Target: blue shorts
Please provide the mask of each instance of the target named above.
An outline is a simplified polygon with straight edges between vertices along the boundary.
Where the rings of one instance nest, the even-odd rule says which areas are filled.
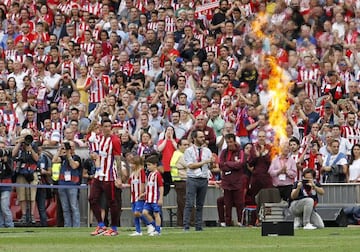
[[[144,200],[140,200],[138,201],[137,201],[133,203],[132,204],[132,211],[133,213],[138,212],[142,213],[144,206],[145,202]]]
[[[144,209],[150,212],[159,213],[161,211],[161,207],[156,203],[145,203],[144,205]]]

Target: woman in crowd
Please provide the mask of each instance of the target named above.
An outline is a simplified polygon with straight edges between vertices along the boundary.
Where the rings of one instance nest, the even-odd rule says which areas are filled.
[[[355,144],[352,148],[351,153],[351,157],[349,169],[349,173],[348,182],[355,183],[359,183],[360,181],[360,144]]]

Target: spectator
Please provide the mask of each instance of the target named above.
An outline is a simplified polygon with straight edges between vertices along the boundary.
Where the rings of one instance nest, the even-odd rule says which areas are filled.
[[[213,128],[206,126],[206,120],[204,115],[198,115],[196,119],[195,125],[188,131],[186,135],[190,143],[192,136],[192,132],[199,130],[204,132],[203,133],[205,134],[205,142],[204,142],[210,150],[214,153],[218,152],[217,151],[216,142],[216,136],[214,131]]]
[[[290,211],[295,217],[294,224],[294,228],[299,228],[302,224],[305,230],[310,230],[318,228],[324,228],[324,224],[322,219],[320,215],[315,211],[315,207],[318,202],[318,195],[324,195],[324,189],[322,188],[320,183],[315,180],[315,171],[311,169],[305,169],[303,175],[303,179],[295,182],[292,190],[291,195]]]
[[[154,127],[149,124],[149,115],[145,113],[142,113],[140,116],[140,127],[135,131],[134,136],[137,140],[139,142],[141,142],[141,139],[144,132],[149,133],[149,134],[151,138],[151,144],[153,144],[157,143],[158,137],[158,131]]]
[[[327,155],[324,159],[323,167],[321,168],[322,178],[323,183],[338,183],[345,182],[347,178],[348,174],[348,164],[347,159],[345,154],[339,151],[340,144],[339,140],[335,139],[333,139],[330,143],[330,154]]]
[[[261,189],[269,188],[273,188],[272,179],[268,171],[271,163],[270,156],[271,146],[268,144],[266,144],[266,131],[258,131],[258,143],[254,144],[252,156],[253,158],[249,162],[249,166],[254,168],[253,169],[249,184],[249,188],[247,192],[248,199],[250,204],[255,204],[255,197]]]
[[[272,178],[273,186],[279,189],[280,195],[284,201],[288,201],[290,198],[291,191],[295,178],[297,174],[297,168],[295,160],[288,156],[290,151],[288,143],[282,143],[281,148],[280,154],[275,157],[272,161],[268,171]]]
[[[338,140],[340,144],[339,148],[339,152],[343,153],[343,154],[347,155],[349,154],[352,147],[348,139],[346,138],[341,137],[340,125],[333,125],[331,131],[333,139],[334,139]]]
[[[225,122],[222,118],[220,114],[220,111],[219,104],[212,104],[211,107],[211,112],[209,116],[209,119],[207,123],[207,126],[213,128],[217,137],[222,135],[222,132],[221,132],[224,127]]]
[[[355,183],[359,182],[360,180],[360,163],[359,165],[360,159],[360,145],[358,144],[354,144],[351,151],[351,158],[349,164],[349,171],[348,182]]]

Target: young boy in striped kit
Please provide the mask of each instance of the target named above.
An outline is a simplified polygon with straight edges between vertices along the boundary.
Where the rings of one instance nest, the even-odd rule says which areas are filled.
[[[148,226],[148,230],[150,233],[154,231],[153,227],[142,214],[143,209],[145,201],[145,191],[146,175],[144,170],[144,166],[143,159],[138,156],[134,156],[130,164],[130,167],[132,171],[130,176],[129,181],[131,192],[131,199],[132,211],[134,215],[134,219],[135,227],[136,231],[129,236],[142,236],[140,221],[140,218]]]
[[[145,162],[150,173],[149,173],[147,182],[146,187],[146,196],[144,208],[143,213],[151,225],[155,227],[155,231],[152,232],[148,235],[152,236],[156,236],[160,235],[160,230],[161,220],[160,215],[161,207],[163,203],[163,193],[164,189],[163,184],[163,180],[158,168],[159,157],[156,155],[152,155],[146,158]],[[155,222],[151,214],[152,212],[155,218]]]

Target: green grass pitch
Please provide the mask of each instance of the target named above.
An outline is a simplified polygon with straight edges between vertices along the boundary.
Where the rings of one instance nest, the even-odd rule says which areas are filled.
[[[163,228],[161,236],[157,237],[150,237],[146,235],[139,237],[132,237],[128,236],[135,229],[120,227],[120,236],[114,237],[92,237],[88,234],[93,230],[89,228],[80,228],[76,229],[64,228],[26,228],[0,229],[0,252],[14,251],[29,252],[35,251],[38,252],[53,252],[62,251],[66,252],[113,251],[159,252],[164,251],[172,251],[197,252],[204,251],[208,252],[217,251],[265,251],[269,252],[274,251],[285,251],[289,252],[300,251],[304,252],[309,251],[347,251],[360,251],[360,228],[326,228],[322,230],[295,230],[295,236],[277,236],[261,237],[261,228],[241,228],[237,227],[223,228],[206,228],[201,232],[196,232],[192,229],[186,233],[177,228]]]

